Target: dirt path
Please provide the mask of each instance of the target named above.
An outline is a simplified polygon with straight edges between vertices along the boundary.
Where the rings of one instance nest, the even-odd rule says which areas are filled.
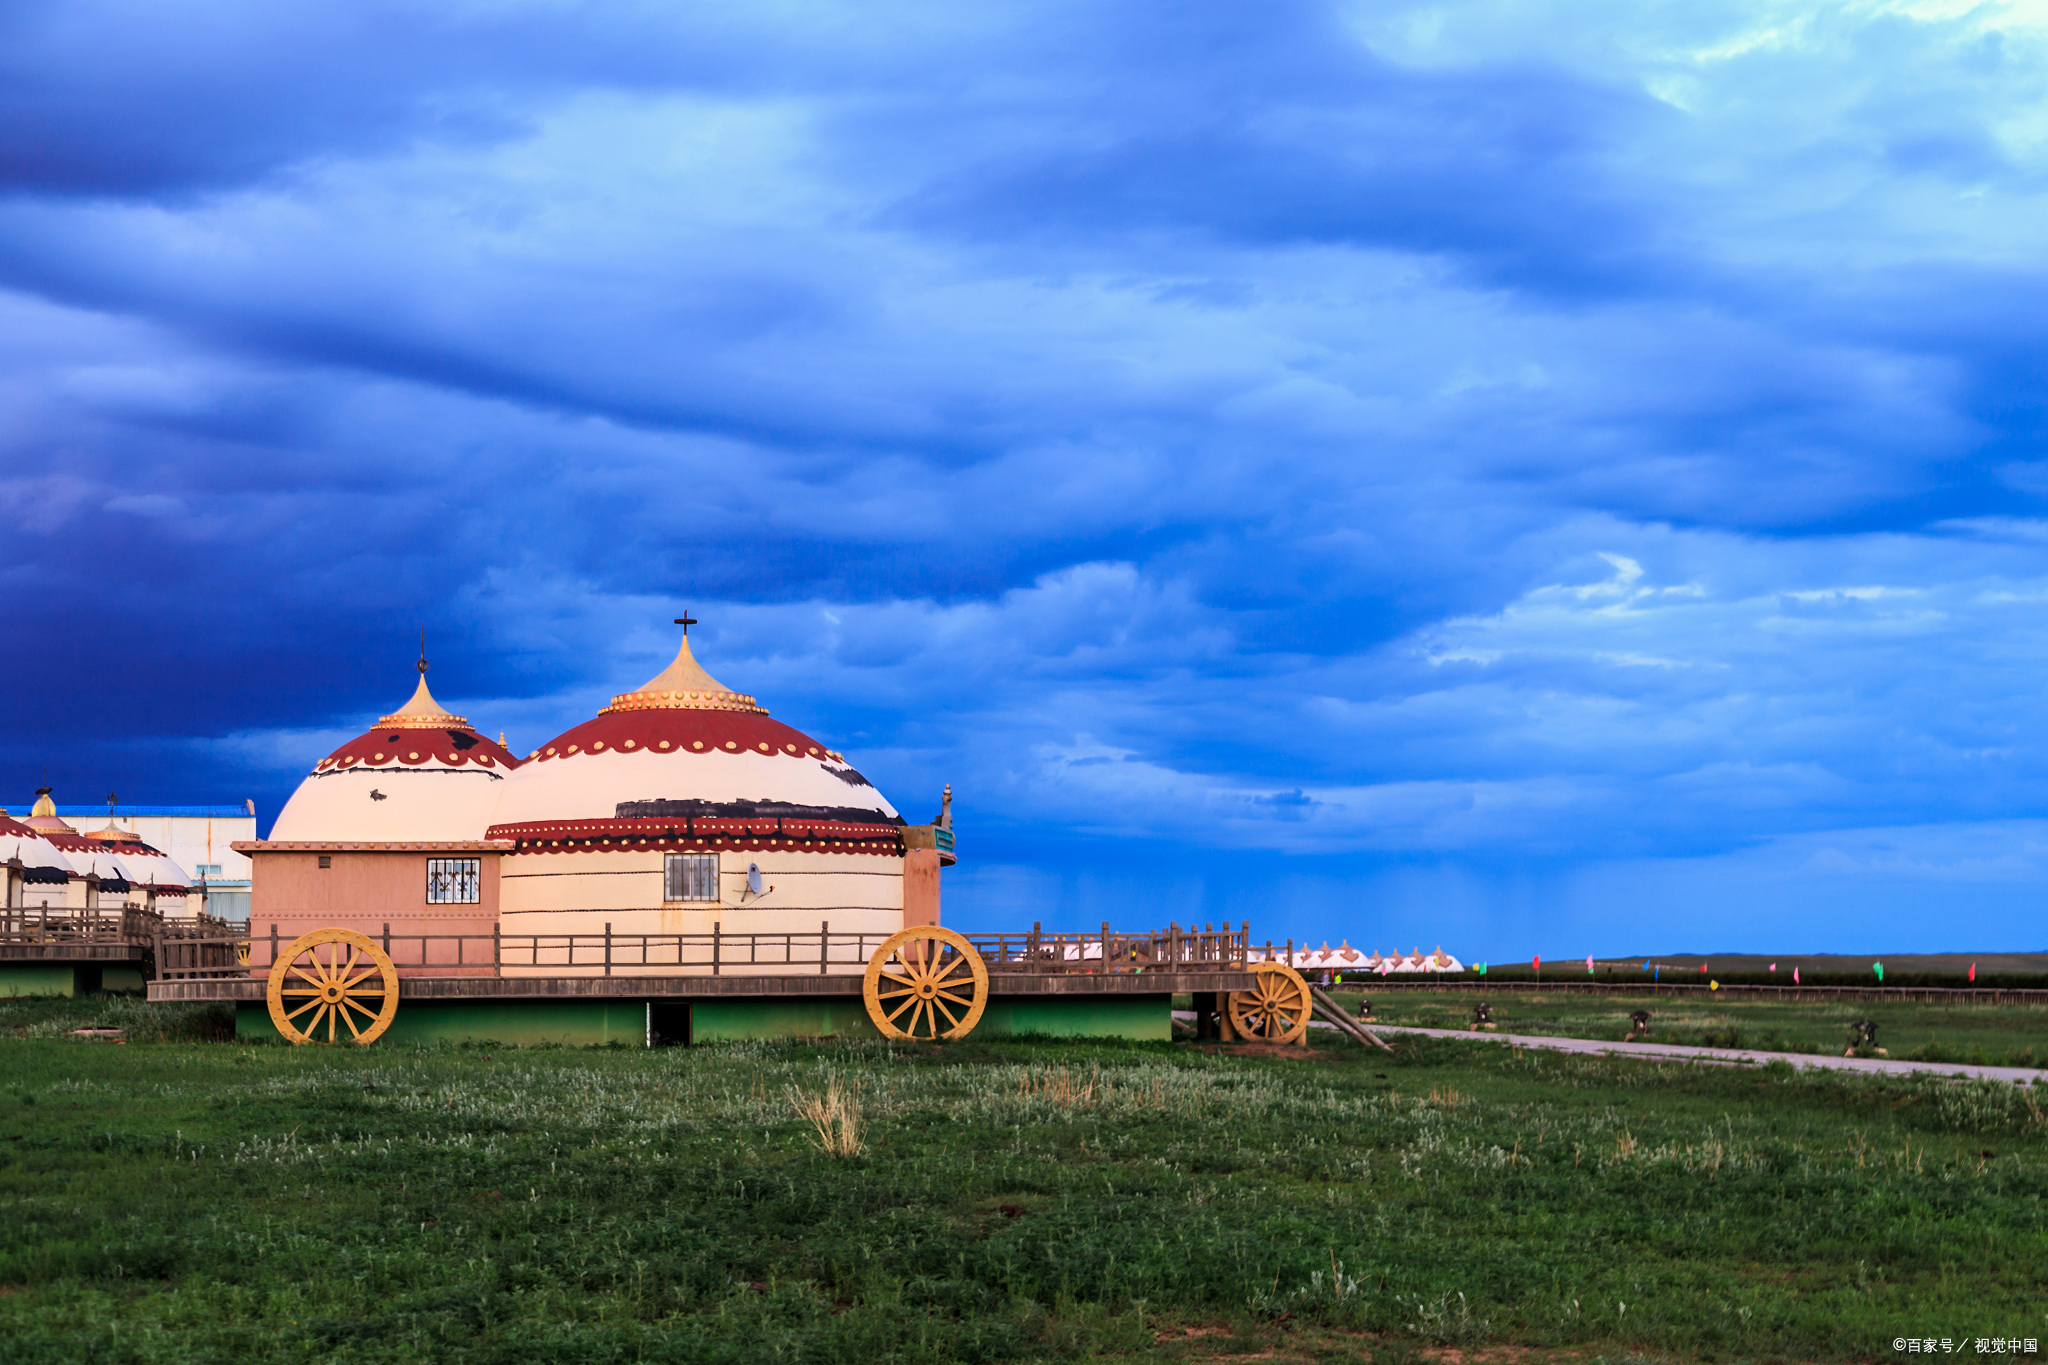
[[[1785,1053],[1745,1048],[1733,1049],[1496,1033],[1486,1033],[1389,1025],[1376,1022],[1369,1026],[1383,1036],[1396,1033],[1411,1033],[1433,1037],[1493,1041],[1517,1046],[1579,1054],[1627,1056],[1723,1065],[1759,1065],[1780,1059],[1800,1068],[1869,1072],[1899,1075],[1921,1073],[1945,1077],[1995,1080],[2032,1085],[2042,1083],[2044,1072],[2031,1068]]]

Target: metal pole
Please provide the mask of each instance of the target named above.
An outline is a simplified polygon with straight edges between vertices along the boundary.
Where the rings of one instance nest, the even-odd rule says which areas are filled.
[[[712,934],[712,976],[720,976],[720,937],[721,927],[719,922],[714,922]]]
[[[1108,922],[1101,922],[1101,951],[1102,963],[1101,970],[1106,973],[1110,970],[1110,927]]]
[[[494,976],[502,974],[502,959],[501,930],[498,924],[494,923],[492,932],[493,946],[493,958]]]
[[[606,922],[604,933],[604,958],[605,976],[609,977],[612,973],[612,922]]]
[[[827,966],[829,935],[829,921],[821,921],[820,942],[819,973],[822,976],[827,974]]]
[[[270,929],[270,954],[269,963],[274,965],[278,956],[278,928],[274,919]]]

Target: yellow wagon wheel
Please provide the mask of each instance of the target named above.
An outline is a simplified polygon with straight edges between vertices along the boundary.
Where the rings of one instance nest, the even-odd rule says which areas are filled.
[[[399,1004],[399,982],[393,961],[373,940],[353,930],[335,927],[311,931],[292,942],[270,967],[266,994],[270,1016],[279,1033],[292,1044],[323,1043],[370,1044],[389,1027]]]
[[[1293,968],[1278,962],[1264,961],[1251,964],[1256,975],[1254,989],[1229,993],[1226,1001],[1231,1025],[1240,1038],[1286,1044],[1300,1043],[1305,1037],[1311,1017],[1311,1000],[1306,982]]]
[[[864,998],[869,1015],[885,1037],[926,1041],[963,1038],[976,1026],[988,1001],[988,973],[978,953],[961,934],[936,926],[920,926],[901,931],[884,942],[870,960],[864,977]]]

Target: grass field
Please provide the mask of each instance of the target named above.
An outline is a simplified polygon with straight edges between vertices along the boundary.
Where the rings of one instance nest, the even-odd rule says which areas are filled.
[[[1372,999],[1375,1016],[1389,1023],[1438,1028],[1466,1028],[1480,999],[1490,1001],[1499,1032],[1620,1040],[1628,1034],[1630,1012],[1641,1007],[1653,1015],[1648,1041],[1687,1045],[1757,1048],[1794,1053],[1841,1055],[1853,1020],[1868,1019],[1879,1024],[1878,1042],[1894,1059],[2048,1067],[2048,1007],[2032,1005],[1935,1004],[1881,1001],[1789,1004],[1716,994],[1683,997],[1592,993],[1367,991],[1338,987],[1332,996],[1353,1013],[1362,994]]]
[[[690,1050],[306,1049],[227,1043],[82,1041],[64,1031],[126,1010],[126,1028],[167,1039],[207,1035],[207,1016],[135,1003],[24,1001],[0,1007],[0,1361],[633,1361],[1410,1360],[1516,1347],[1498,1360],[1840,1360],[1891,1356],[1894,1337],[2048,1339],[2048,1118],[2015,1087],[1680,1066],[1526,1053],[1472,1041],[1405,1041],[1393,1059],[1329,1038],[1291,1058],[1169,1044],[731,1045]],[[794,1104],[833,1092],[857,1100],[859,1155],[828,1157]]]

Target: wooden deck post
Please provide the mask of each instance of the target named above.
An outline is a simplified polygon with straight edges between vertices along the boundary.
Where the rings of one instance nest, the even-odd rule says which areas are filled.
[[[606,921],[604,932],[604,975],[608,977],[612,975],[612,922]]]
[[[502,958],[501,929],[499,924],[494,922],[492,930],[494,976],[502,976]]]
[[[827,974],[828,949],[829,941],[829,921],[821,921],[820,937],[819,975],[823,976]]]
[[[721,927],[720,922],[714,922],[712,933],[712,973],[714,977],[721,975],[720,949],[721,945],[720,941]]]

